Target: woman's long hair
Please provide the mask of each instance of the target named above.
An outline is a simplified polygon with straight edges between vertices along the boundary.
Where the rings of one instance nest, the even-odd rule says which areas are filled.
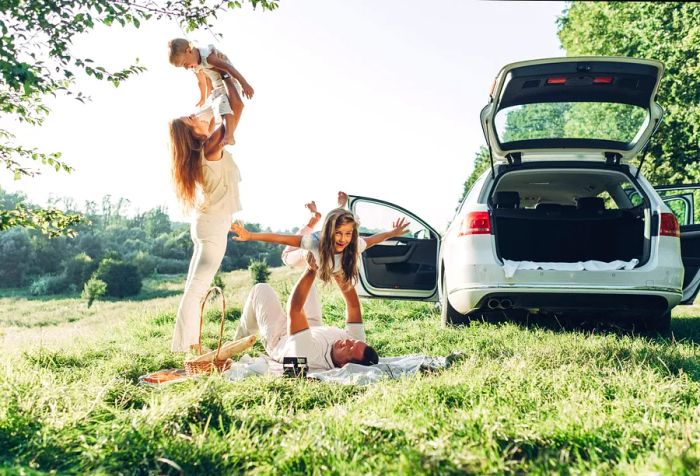
[[[172,159],[171,166],[176,195],[187,211],[195,207],[196,195],[196,184],[203,184],[203,177],[201,160],[203,152],[203,146],[204,138],[196,136],[182,118],[171,120],[170,128]]]
[[[358,278],[358,251],[359,225],[352,212],[342,208],[337,208],[329,212],[326,218],[321,231],[319,247],[320,262],[318,265],[318,277],[323,283],[328,283],[333,275],[335,248],[335,243],[334,236],[336,228],[349,223],[353,223],[353,232],[351,241],[343,250],[340,262],[341,264],[340,276],[344,282],[354,285]]]

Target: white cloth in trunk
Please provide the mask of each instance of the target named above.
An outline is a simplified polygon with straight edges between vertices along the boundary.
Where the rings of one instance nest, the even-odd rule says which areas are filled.
[[[628,261],[617,260],[610,262],[606,262],[593,260],[574,262],[544,262],[522,261],[514,261],[505,259],[503,267],[506,278],[512,278],[517,270],[535,270],[539,269],[546,270],[571,271],[608,271],[624,269],[629,270],[634,269],[639,262],[638,258]]]

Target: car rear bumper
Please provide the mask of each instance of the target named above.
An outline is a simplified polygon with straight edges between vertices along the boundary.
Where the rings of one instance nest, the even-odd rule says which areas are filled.
[[[585,287],[538,286],[510,284],[506,286],[474,286],[452,289],[448,294],[449,302],[456,311],[465,314],[478,310],[485,310],[509,308],[519,308],[549,312],[648,312],[653,313],[664,312],[679,304],[681,297],[680,289],[640,286],[591,286]]]

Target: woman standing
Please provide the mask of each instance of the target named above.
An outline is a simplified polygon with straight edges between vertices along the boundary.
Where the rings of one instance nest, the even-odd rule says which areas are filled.
[[[238,186],[240,179],[239,171],[230,153],[224,149],[225,126],[214,129],[214,120],[206,121],[195,115],[174,119],[170,124],[172,152],[172,171],[177,196],[186,209],[194,212],[191,228],[191,236],[194,243],[193,255],[190,264],[183,296],[178,309],[172,345],[173,352],[186,352],[199,343],[199,314],[201,302],[210,286],[226,251],[227,237],[233,214],[241,210]]]

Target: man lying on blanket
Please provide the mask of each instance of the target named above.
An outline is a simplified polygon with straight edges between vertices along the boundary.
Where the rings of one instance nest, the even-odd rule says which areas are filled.
[[[378,363],[378,356],[375,350],[365,343],[365,334],[359,299],[354,288],[350,286],[342,290],[346,305],[346,329],[323,325],[319,300],[314,300],[316,307],[305,305],[310,289],[316,277],[316,267],[313,256],[309,256],[309,265],[295,286],[288,302],[288,320],[275,292],[268,284],[262,283],[256,284],[249,294],[243,309],[238,330],[235,338],[239,339],[254,334],[259,334],[268,356],[281,363],[284,357],[306,357],[310,370],[326,370],[336,367],[341,367],[350,362],[363,365],[373,365]]]

